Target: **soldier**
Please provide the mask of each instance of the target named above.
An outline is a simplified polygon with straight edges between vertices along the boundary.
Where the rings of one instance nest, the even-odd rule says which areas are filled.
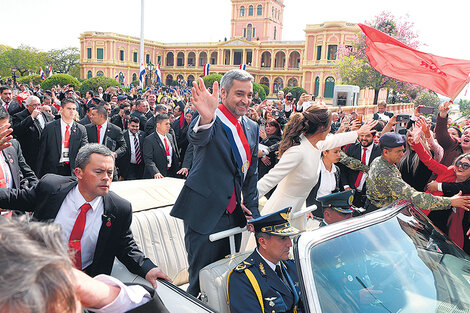
[[[323,209],[323,214],[324,218],[319,225],[321,227],[325,226],[344,220],[348,219],[353,217],[355,210],[352,206],[353,201],[354,197],[354,190],[349,190],[347,191],[339,192],[318,198],[317,200],[321,202]]]
[[[294,261],[289,259],[289,253],[292,243],[289,237],[298,234],[298,230],[292,227],[289,222],[291,207],[248,221],[254,228],[257,247],[251,255],[230,272],[227,280],[229,303],[231,313],[248,312],[301,312],[299,308],[300,302],[297,273]]]
[[[419,192],[403,181],[400,172],[395,164],[400,160],[404,153],[403,150],[405,143],[404,137],[396,133],[389,132],[382,135],[380,139],[380,146],[382,153],[381,157],[376,158],[371,164],[367,181],[367,200],[365,205],[366,213],[370,212],[388,205],[397,200],[401,199],[410,201],[418,207],[428,210],[439,210],[450,209],[451,207],[462,208],[468,211],[470,208],[470,196],[461,196],[461,193],[452,197],[440,197],[434,196],[429,193]]]

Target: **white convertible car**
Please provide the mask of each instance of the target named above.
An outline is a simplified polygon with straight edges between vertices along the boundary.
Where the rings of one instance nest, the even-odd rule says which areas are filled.
[[[457,312],[470,312],[470,258],[431,224],[423,214],[409,202],[399,201],[390,206],[366,215],[303,233],[295,237],[293,251],[301,281],[302,298],[306,312]],[[134,211],[132,229],[136,241],[145,254],[172,278],[174,284],[160,280],[157,291],[170,312],[228,312],[226,289],[226,279],[228,271],[249,255],[251,251],[228,256],[224,259],[209,265],[200,272],[200,278],[202,295],[199,300],[186,293],[185,289],[188,279],[186,252],[184,246],[183,222],[170,216],[169,212],[185,181],[177,179],[167,178],[159,180],[143,180],[112,183],[112,190],[132,202]],[[145,280],[130,273],[117,260],[112,275],[126,282],[137,281],[146,284]]]

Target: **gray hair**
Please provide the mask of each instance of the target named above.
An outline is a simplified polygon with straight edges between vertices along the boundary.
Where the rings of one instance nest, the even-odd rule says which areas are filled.
[[[0,218],[0,267],[2,271],[0,278],[0,311],[8,313],[19,312],[38,313],[55,312],[59,309],[64,312],[74,312],[76,308],[76,298],[73,279],[72,264],[70,257],[67,251],[67,246],[60,225],[35,222],[27,223],[25,218]]]
[[[268,240],[272,237],[272,235],[267,233],[259,232],[255,232],[255,235],[256,245],[258,249],[260,245],[259,242],[259,238],[264,238]]]
[[[233,84],[233,80],[245,81],[249,81],[253,82],[254,78],[251,74],[246,71],[238,69],[233,69],[224,74],[224,75],[221,80],[220,85],[221,88],[225,89],[228,93],[230,90]]]
[[[90,157],[93,153],[100,154],[100,155],[112,157],[114,162],[114,156],[112,151],[104,145],[96,143],[89,143],[80,148],[80,149],[77,154],[75,161],[75,167],[83,170],[89,162],[90,161]]]
[[[25,103],[28,108],[30,106],[32,101],[34,100],[38,100],[36,101],[40,104],[41,103],[40,99],[36,96],[30,96],[26,99]]]

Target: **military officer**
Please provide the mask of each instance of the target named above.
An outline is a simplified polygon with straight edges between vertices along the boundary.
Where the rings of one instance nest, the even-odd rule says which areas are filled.
[[[355,210],[352,206],[353,201],[354,197],[354,190],[349,190],[347,191],[339,192],[324,196],[317,199],[322,204],[323,210],[323,214],[324,218],[319,225],[321,227],[329,225],[333,223],[348,219],[353,217]]]
[[[296,267],[293,260],[289,260],[289,253],[292,243],[289,237],[298,234],[299,230],[291,227],[289,220],[291,207],[249,221],[254,227],[257,247],[251,255],[231,271],[228,277],[227,284],[230,309],[231,313],[263,312],[299,312],[300,300]]]
[[[403,136],[392,132],[384,133],[380,138],[380,147],[382,151],[382,155],[374,160],[371,164],[367,179],[367,192],[366,190],[367,200],[365,205],[366,213],[370,212],[388,205],[397,200],[401,199],[410,201],[418,207],[428,210],[439,210],[450,209],[451,207],[462,208],[468,211],[470,208],[470,196],[460,196],[460,194],[452,197],[440,197],[434,196],[429,193],[419,192],[403,181],[401,174],[396,165],[403,155],[403,149],[405,144],[405,140]]]

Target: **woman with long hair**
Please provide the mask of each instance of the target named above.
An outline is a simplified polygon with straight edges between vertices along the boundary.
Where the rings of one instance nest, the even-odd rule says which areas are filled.
[[[371,121],[363,125],[359,130],[328,136],[331,124],[331,114],[327,107],[323,105],[316,104],[311,106],[304,112],[294,114],[284,129],[284,135],[279,148],[279,161],[258,183],[258,190],[260,198],[277,185],[276,189],[260,213],[265,215],[285,207],[293,206],[292,212],[298,212],[305,204],[305,200],[318,180],[321,156],[322,151],[331,149],[356,142],[358,135],[369,134],[377,122]],[[305,217],[293,221],[295,226],[301,229],[305,229]]]
[[[277,162],[277,157],[276,153],[278,149],[280,140],[282,139],[281,125],[275,120],[271,120],[266,122],[264,132],[260,131],[260,145],[262,145],[263,149],[259,149],[258,175],[259,180],[274,167]]]

